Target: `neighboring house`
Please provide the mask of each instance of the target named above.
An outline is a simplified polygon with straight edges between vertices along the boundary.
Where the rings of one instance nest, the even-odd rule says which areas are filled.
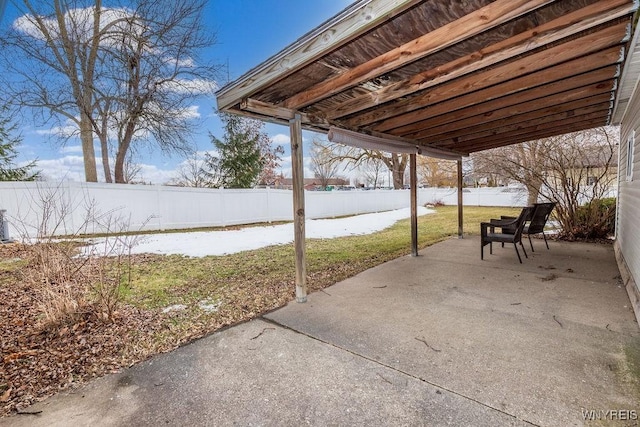
[[[567,160],[567,170],[558,168],[545,172],[547,185],[552,185],[556,187],[551,191],[547,192],[553,199],[553,195],[563,194],[568,188],[570,193],[583,197],[577,201],[585,203],[597,198],[616,197],[616,184],[618,169],[618,152],[611,153],[611,149],[607,147],[594,146],[580,149],[581,158]],[[545,193],[544,186],[541,193]]]

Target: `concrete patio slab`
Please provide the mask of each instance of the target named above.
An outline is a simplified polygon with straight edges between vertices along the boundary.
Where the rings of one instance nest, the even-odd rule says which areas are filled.
[[[436,425],[520,426],[527,424],[510,415],[432,385],[406,374],[263,320],[255,320],[226,330],[116,374],[99,379],[72,394],[62,394],[30,408],[30,412],[42,410],[41,414],[34,416],[23,415],[0,421],[0,425],[25,426],[182,426],[258,425],[263,426],[334,425]]]
[[[292,303],[257,320],[228,328],[172,352],[92,382],[73,392],[62,393],[27,409],[37,415],[20,415],[0,420],[0,426],[169,425],[384,425],[475,426],[532,425],[555,426],[607,424],[607,420],[590,423],[583,414],[602,417],[606,410],[623,410],[630,416],[640,412],[638,384],[628,371],[627,349],[640,345],[640,335],[609,246],[553,242],[548,252],[540,242],[534,242],[539,249],[520,265],[512,248],[494,248],[494,254],[480,262],[478,238],[448,240],[423,250],[418,258],[403,257],[377,267],[309,296],[308,304]],[[612,425],[637,425],[637,420],[626,420]]]
[[[494,247],[494,253],[480,260],[478,238],[452,239],[423,250],[418,258],[405,257],[377,267],[311,296],[307,305],[292,304],[265,317],[310,336],[378,362],[537,425],[582,425],[582,410],[640,409],[637,389],[625,377],[626,362],[625,349],[639,340],[638,327],[616,267],[612,247],[604,245],[553,242],[550,252],[537,241],[538,250],[520,265],[512,248]]]

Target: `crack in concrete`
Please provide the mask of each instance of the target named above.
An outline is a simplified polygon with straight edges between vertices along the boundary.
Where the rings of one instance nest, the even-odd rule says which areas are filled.
[[[380,366],[391,370],[403,375],[414,379],[450,393],[457,396],[508,416],[516,420],[521,421],[535,427],[541,427],[541,425],[520,418],[515,415],[480,401],[474,398],[425,379],[386,364],[380,361],[346,348],[334,344],[288,326],[271,319],[260,317],[260,319],[266,322],[301,335],[337,349],[346,352],[355,356],[374,363]]]

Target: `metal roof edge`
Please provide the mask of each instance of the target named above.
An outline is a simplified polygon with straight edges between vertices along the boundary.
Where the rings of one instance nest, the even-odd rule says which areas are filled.
[[[610,124],[617,125],[621,123],[626,113],[630,101],[636,91],[640,77],[640,29],[638,26],[638,16],[639,0],[634,0],[635,15],[634,18],[634,32],[629,45],[629,50],[624,64],[622,73],[619,79],[618,94],[616,97],[612,114]]]
[[[302,36],[282,50],[243,74],[238,78],[222,86],[215,94],[217,100],[239,86],[246,82],[253,80],[262,73],[273,67],[285,57],[308,45],[325,32],[328,40],[325,49],[335,49],[358,35],[367,31],[383,22],[384,18],[402,12],[423,0],[358,0],[334,16]],[[335,37],[334,41],[330,41],[331,35],[326,31],[344,21],[354,17],[363,12],[372,3],[383,3],[386,11],[376,16],[364,17],[368,24],[357,28],[347,38]],[[229,107],[240,100],[217,106],[223,108]],[[310,56],[305,62],[312,60],[314,56]]]

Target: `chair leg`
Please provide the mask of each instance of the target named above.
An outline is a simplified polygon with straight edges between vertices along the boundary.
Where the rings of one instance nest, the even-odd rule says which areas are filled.
[[[517,245],[514,241],[514,247],[515,249],[520,263],[522,264],[522,262],[521,257],[517,248]]]
[[[492,242],[489,243],[490,250],[490,254],[493,254],[492,249]]]
[[[525,248],[521,240],[520,242],[521,246],[523,251],[526,258],[528,258],[528,256],[526,252]]]
[[[483,251],[484,245],[482,241],[481,242],[481,260],[483,260]]]
[[[547,248],[549,251],[549,246],[547,241],[546,236],[543,230],[542,234]]]
[[[534,247],[533,249],[532,241],[530,235],[527,235],[528,237],[529,242],[531,247],[531,251],[534,252]]]

